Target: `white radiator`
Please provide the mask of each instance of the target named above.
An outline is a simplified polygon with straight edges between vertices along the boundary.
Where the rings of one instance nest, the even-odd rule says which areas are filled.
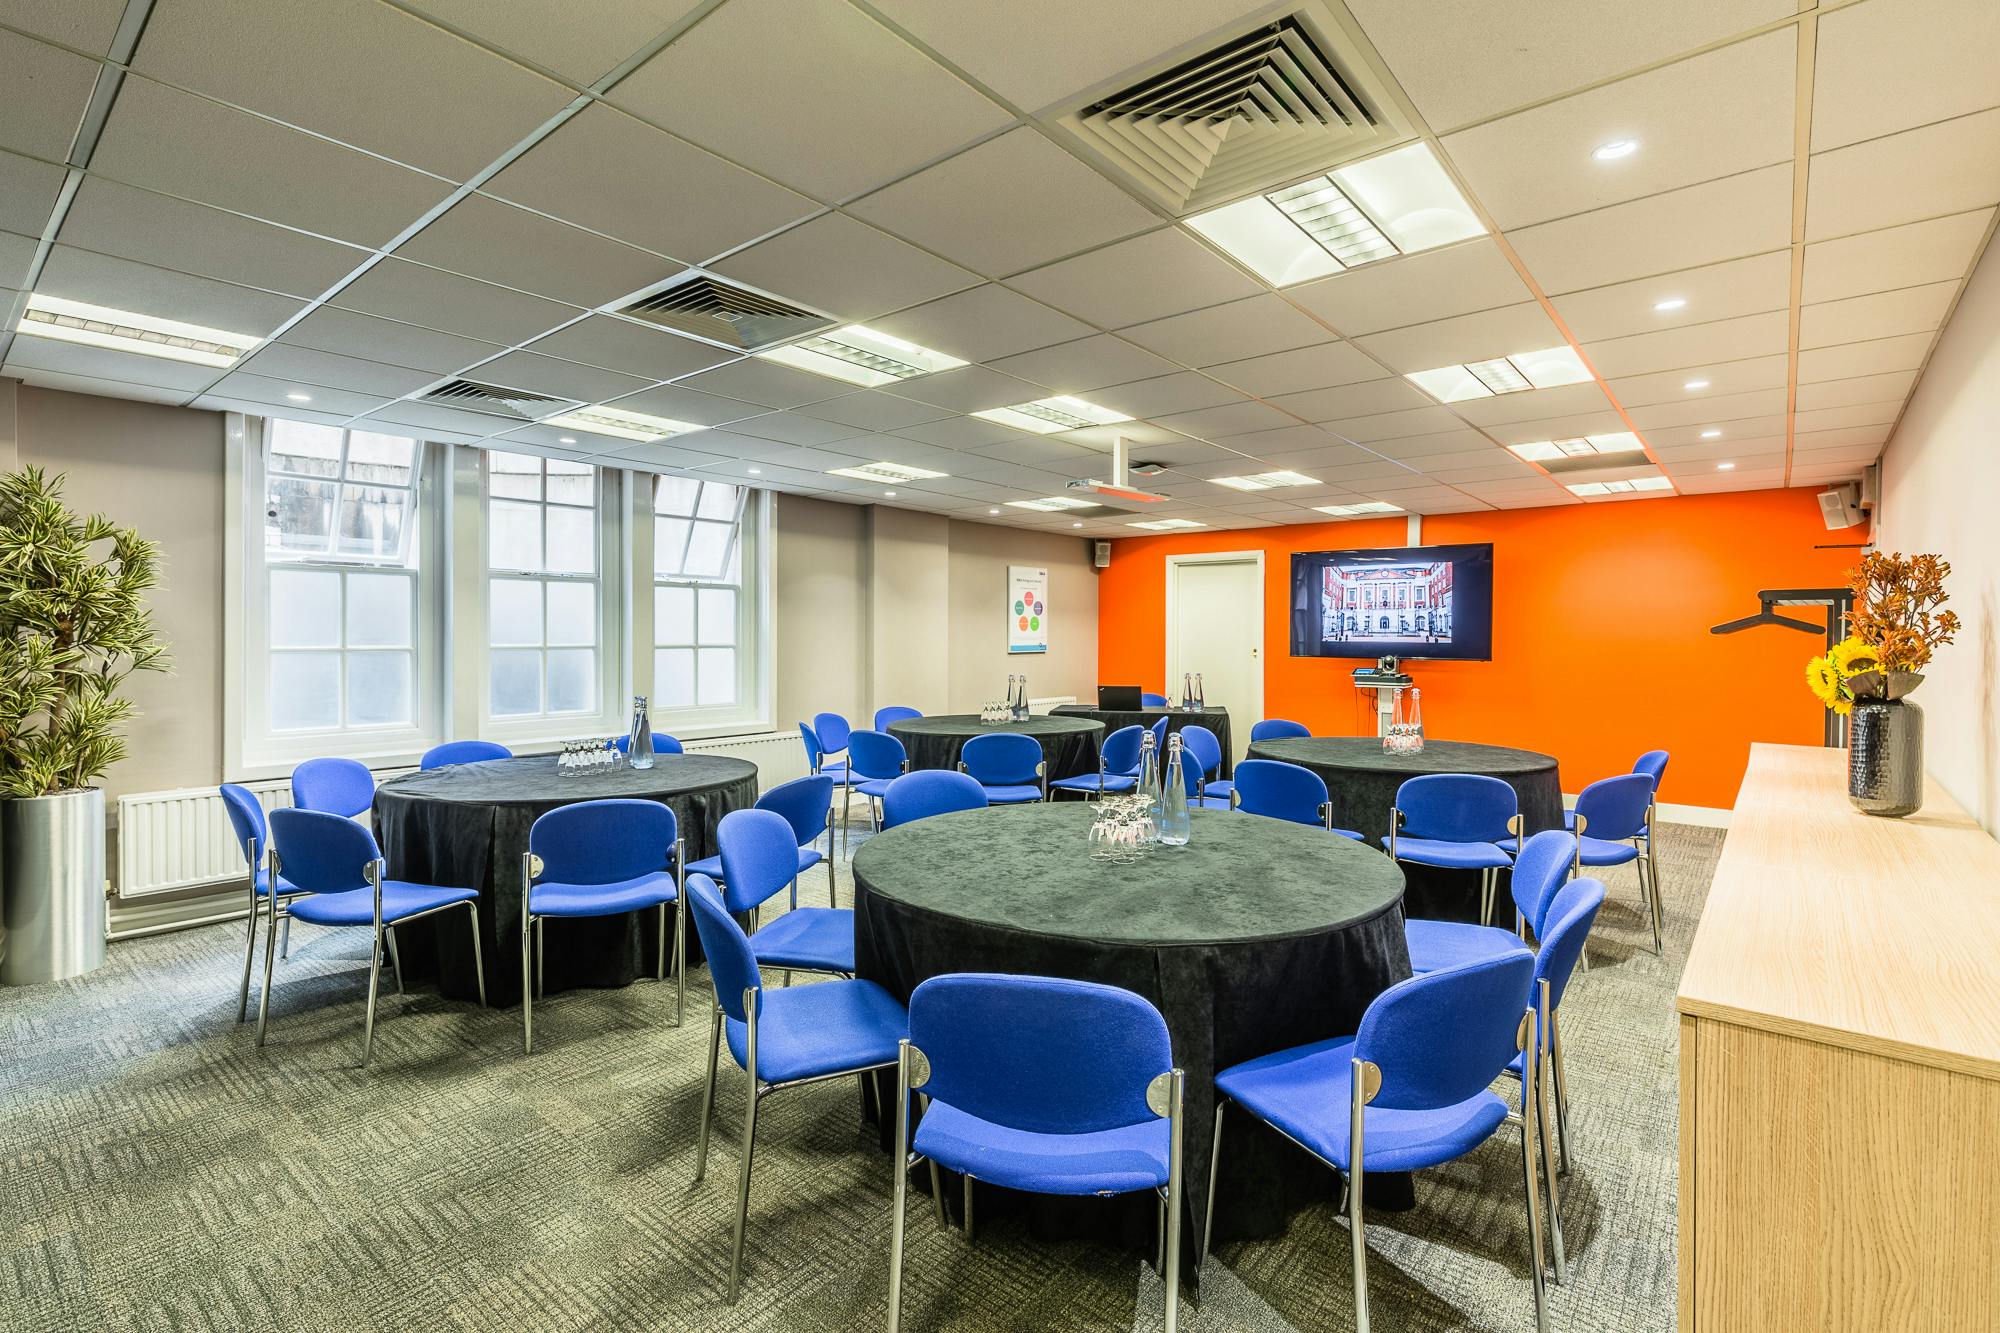
[[[756,765],[759,771],[759,791],[767,791],[778,784],[806,775],[807,767],[802,736],[795,730],[789,733],[779,732],[683,741],[683,748],[689,752],[724,755],[743,759]]]

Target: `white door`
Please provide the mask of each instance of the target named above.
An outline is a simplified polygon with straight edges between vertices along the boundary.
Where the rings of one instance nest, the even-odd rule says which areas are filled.
[[[1250,554],[1228,557],[1170,558],[1166,695],[1177,704],[1184,674],[1198,672],[1203,676],[1205,702],[1226,707],[1230,714],[1233,758],[1240,759],[1247,747],[1250,726],[1263,715],[1263,582],[1261,557]]]

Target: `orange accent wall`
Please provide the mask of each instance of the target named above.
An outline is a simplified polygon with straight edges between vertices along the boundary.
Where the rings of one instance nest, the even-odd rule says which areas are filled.
[[[1641,752],[1660,747],[1673,753],[1661,800],[1710,807],[1732,807],[1753,741],[1819,744],[1824,714],[1805,685],[1804,663],[1823,648],[1824,639],[1773,626],[1717,637],[1708,626],[1756,612],[1761,588],[1837,586],[1859,552],[1814,547],[1865,541],[1866,528],[1827,531],[1811,490],[1792,489],[1430,516],[1422,521],[1423,544],[1492,542],[1495,547],[1494,641],[1492,662],[1413,662],[1427,736],[1536,748],[1559,758],[1566,792],[1627,769]],[[1159,687],[1164,676],[1166,556],[1251,549],[1265,553],[1265,715],[1298,719],[1318,734],[1373,734],[1372,698],[1355,690],[1349,675],[1360,660],[1291,657],[1288,608],[1291,552],[1405,545],[1405,518],[1382,519],[1116,540],[1099,589],[1099,680]],[[1823,610],[1804,606],[1789,614],[1823,624]]]

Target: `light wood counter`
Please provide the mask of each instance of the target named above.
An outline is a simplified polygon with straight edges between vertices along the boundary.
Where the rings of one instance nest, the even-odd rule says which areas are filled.
[[[2000,1328],[2000,846],[1933,782],[1921,813],[1902,821],[1859,814],[1846,800],[1844,750],[1756,745],[1681,984],[1680,1328],[1686,1333],[1744,1330],[1988,1330]]]

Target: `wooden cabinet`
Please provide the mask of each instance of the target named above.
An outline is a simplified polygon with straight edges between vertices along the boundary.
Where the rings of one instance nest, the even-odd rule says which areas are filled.
[[[1934,782],[1920,814],[1900,822],[1860,815],[1845,800],[1844,751],[1802,747],[1756,746],[1679,991],[1681,1046],[1679,1313],[1682,1333],[2000,1330],[2000,847]]]

